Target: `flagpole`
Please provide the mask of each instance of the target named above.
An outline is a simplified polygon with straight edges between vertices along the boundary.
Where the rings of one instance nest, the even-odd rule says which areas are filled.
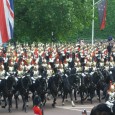
[[[94,9],[95,1],[93,0],[93,9],[92,22],[92,47],[94,43]]]
[[[96,4],[97,4],[103,0],[98,0],[96,3],[95,0],[93,0],[93,8],[92,21],[92,47],[94,44],[94,23],[95,25],[94,21],[95,9],[94,9]]]

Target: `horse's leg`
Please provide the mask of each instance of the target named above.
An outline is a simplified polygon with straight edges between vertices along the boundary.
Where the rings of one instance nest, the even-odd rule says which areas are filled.
[[[43,102],[42,100],[43,103],[43,106],[45,106],[46,102],[46,97],[44,93],[42,96],[43,100],[42,98]]]
[[[27,96],[23,95],[23,109],[26,113],[27,111],[27,103],[28,99]]]
[[[83,92],[81,91],[79,92],[81,100],[81,104],[83,104]]]
[[[91,103],[92,105],[93,93],[94,92],[89,91],[88,93],[89,99],[88,99]]]
[[[75,105],[73,101],[72,91],[69,92],[71,101],[72,107],[76,106]]]
[[[98,89],[96,90],[99,102],[101,102],[100,95],[100,89]]]
[[[12,97],[8,97],[8,111],[11,112],[12,101]]]
[[[77,92],[75,88],[74,90],[74,95],[75,101],[77,101],[77,97],[76,92]]]
[[[5,108],[7,105],[7,103],[6,98],[3,94],[3,99],[5,103]]]
[[[28,106],[27,101],[28,103],[28,98],[23,99],[25,100],[25,102],[24,106],[25,104],[24,108],[25,112],[27,112],[27,108]]]
[[[33,91],[32,95],[33,107],[34,105],[34,99],[35,95]]]
[[[16,106],[16,109],[18,109],[18,104],[19,96],[18,98],[19,94],[19,91],[16,91],[14,95],[15,102]]]
[[[22,110],[24,110],[25,103],[23,94],[22,96],[22,99],[23,103]]]
[[[79,92],[81,100],[80,99],[81,103],[82,105],[83,103],[83,99],[84,101],[83,96],[83,87],[81,85],[79,88]]]
[[[20,92],[16,92],[14,95],[15,102],[16,106],[16,109],[18,109],[18,98],[19,94],[18,93]]]
[[[65,95],[66,102],[67,100],[68,102],[67,96],[68,98],[68,91]]]
[[[67,94],[64,90],[63,92],[62,101],[62,105],[65,105],[64,100],[67,95]]]
[[[16,109],[18,109],[18,96],[13,97],[15,98]]]
[[[95,95],[95,91],[96,90],[95,87],[93,87],[91,84],[90,90],[92,88],[92,90],[90,91],[90,97],[91,97],[91,105],[93,101],[93,99]],[[92,87],[93,87],[93,88]]]
[[[52,107],[55,107],[56,101],[56,96],[53,96],[54,98],[53,102]]]

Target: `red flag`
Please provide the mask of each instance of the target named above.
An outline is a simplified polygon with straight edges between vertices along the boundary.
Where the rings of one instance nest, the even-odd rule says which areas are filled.
[[[107,4],[107,0],[102,0],[98,3],[97,8],[98,6],[98,11],[100,24],[100,30],[103,30],[105,28],[106,22],[106,14]]]

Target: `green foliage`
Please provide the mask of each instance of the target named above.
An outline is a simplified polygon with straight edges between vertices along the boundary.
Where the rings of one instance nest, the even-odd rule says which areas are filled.
[[[115,29],[115,25],[114,27],[115,23],[115,20],[114,22],[115,18],[115,6],[114,8],[115,4],[115,0],[108,0],[107,3],[107,13],[106,22],[106,26],[104,30],[100,31],[99,23],[98,16],[97,8],[95,6],[95,33],[94,31],[95,35],[95,39],[105,39],[109,37],[107,36],[111,36],[115,37],[115,31],[114,33]],[[85,28],[84,29],[84,30],[79,33],[79,37],[84,38],[86,38],[91,39],[91,35],[92,27],[90,26]]]
[[[14,38],[19,41],[24,42],[31,42],[35,41],[50,42],[51,40],[51,33],[54,32],[55,37],[60,41],[73,41],[77,39],[75,38],[91,38],[91,32],[92,26],[91,28],[92,14],[92,0],[15,0],[15,25]],[[115,6],[115,0],[108,0],[107,9],[107,19],[106,28],[102,31],[99,30],[99,25],[97,9],[95,7],[95,38],[106,38],[110,35],[115,36],[114,29],[115,31],[115,20],[114,22],[115,14],[115,9],[114,4]],[[97,1],[99,0],[95,0],[95,2]]]
[[[51,33],[54,32],[55,37],[59,39],[58,40],[62,41],[75,37],[79,32],[83,30],[85,26],[89,26],[89,25],[91,22],[91,7],[90,3],[85,0],[16,0],[15,3],[15,38],[23,42],[28,41],[30,42],[35,41],[51,41]]]

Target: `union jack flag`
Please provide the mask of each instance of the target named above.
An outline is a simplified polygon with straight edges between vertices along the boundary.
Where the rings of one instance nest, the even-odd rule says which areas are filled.
[[[13,6],[14,0],[0,0],[0,44],[5,43],[13,37],[14,22],[14,4]]]

